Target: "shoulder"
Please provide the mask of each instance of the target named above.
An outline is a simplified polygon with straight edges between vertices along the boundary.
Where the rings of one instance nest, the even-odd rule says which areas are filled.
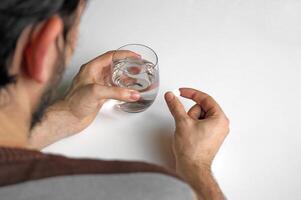
[[[118,174],[141,173],[152,173],[166,175],[180,180],[176,173],[160,166],[143,162],[129,161],[110,161],[90,159],[73,159],[58,155],[46,154],[37,151],[21,149],[4,148],[0,148],[0,186],[14,184],[32,180],[42,179],[44,178],[68,175],[91,174]]]

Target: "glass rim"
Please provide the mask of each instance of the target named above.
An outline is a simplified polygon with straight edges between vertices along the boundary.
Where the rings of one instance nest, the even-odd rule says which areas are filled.
[[[116,51],[120,50],[125,47],[130,46],[141,46],[146,48],[150,50],[154,54],[156,59],[156,63],[154,65],[156,68],[158,64],[158,57],[155,51],[150,47],[146,45],[137,43],[128,43],[130,44],[126,44],[122,46],[115,50]],[[114,58],[114,55],[113,56]]]

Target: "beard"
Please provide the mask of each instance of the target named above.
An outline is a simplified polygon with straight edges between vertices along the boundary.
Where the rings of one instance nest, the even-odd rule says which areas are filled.
[[[44,115],[46,109],[52,104],[53,104],[56,99],[57,88],[62,79],[65,70],[65,66],[64,53],[63,55],[62,53],[57,62],[56,67],[47,87],[46,91],[42,94],[40,103],[39,104],[35,110],[32,115],[31,122],[31,129],[39,123],[40,123]]]

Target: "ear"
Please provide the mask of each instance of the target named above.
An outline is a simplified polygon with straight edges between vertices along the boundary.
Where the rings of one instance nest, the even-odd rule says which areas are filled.
[[[29,40],[25,48],[24,54],[26,71],[28,76],[32,79],[39,83],[44,83],[48,80],[51,75],[52,71],[50,64],[55,62],[54,54],[56,49],[56,44],[57,38],[61,35],[63,28],[63,23],[61,18],[57,16],[53,16],[45,22],[39,30],[33,32],[32,36]]]

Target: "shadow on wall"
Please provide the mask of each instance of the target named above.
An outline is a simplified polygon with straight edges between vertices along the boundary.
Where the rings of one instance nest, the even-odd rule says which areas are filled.
[[[172,169],[175,169],[175,161],[173,153],[173,149],[172,147],[174,135],[174,128],[168,120],[159,116],[155,113],[151,112],[152,113],[148,113],[148,117],[146,117],[153,120],[149,123],[147,128],[148,128],[147,132],[151,135],[149,135],[150,143],[150,151],[152,151],[154,156],[156,157],[155,159],[160,161],[165,166]]]
[[[170,129],[166,127],[159,127],[158,129],[153,131],[154,137],[153,136],[154,142],[154,148],[158,149],[158,156],[160,160],[164,163],[164,166],[166,166],[174,170],[175,168],[175,161],[172,149],[173,137],[173,133],[171,133]]]

